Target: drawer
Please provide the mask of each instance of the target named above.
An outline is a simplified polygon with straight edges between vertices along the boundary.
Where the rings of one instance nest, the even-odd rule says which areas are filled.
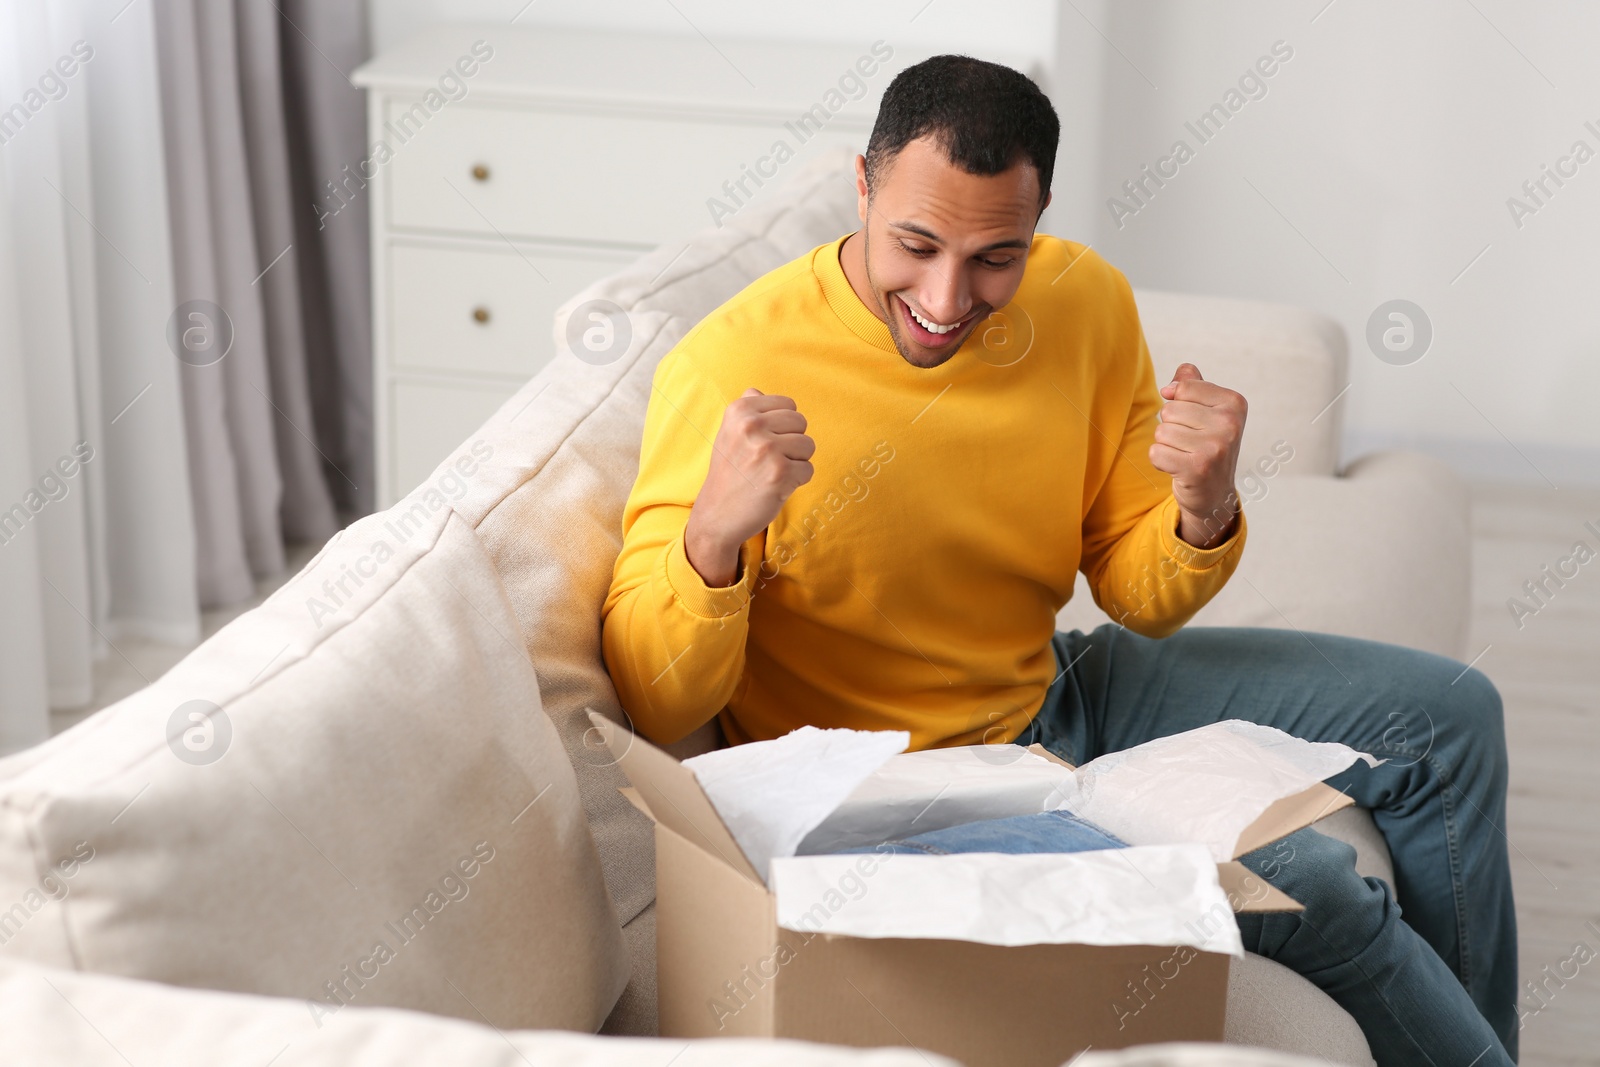
[[[633,259],[634,253],[619,254],[491,249],[472,250],[393,243],[389,249],[389,347],[395,368],[530,377],[553,356],[552,330],[555,308],[570,296]]]
[[[389,431],[393,461],[389,500],[397,500],[428,478],[441,461],[469,438],[519,387],[521,383],[471,385],[402,380],[392,382],[392,404]]]
[[[760,178],[769,189],[822,148],[844,143],[864,152],[868,131],[836,117],[804,141],[783,121],[636,117],[619,113],[564,111],[548,104],[535,111],[456,104],[433,115],[396,152],[390,167],[390,224],[397,227],[652,246],[682,237],[715,222],[707,201],[714,196],[737,208],[722,186],[759,165],[772,175]],[[781,139],[795,154],[782,164],[758,164]],[[396,127],[405,109],[390,101],[386,118]],[[746,186],[758,203],[762,190],[746,178]]]

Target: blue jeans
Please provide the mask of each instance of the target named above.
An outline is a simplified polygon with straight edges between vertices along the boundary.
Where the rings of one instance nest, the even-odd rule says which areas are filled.
[[[992,852],[1012,854],[1035,853],[1070,853],[1127,847],[1126,843],[1110,832],[1065,810],[1053,810],[958,825],[877,844],[841,849],[839,853],[914,854],[937,855],[977,852]]]
[[[1328,780],[1371,811],[1392,852],[1395,886],[1356,874],[1354,848],[1307,828],[1240,858],[1246,867],[1306,906],[1304,912],[1238,915],[1245,948],[1294,969],[1325,991],[1358,1021],[1379,1066],[1423,1064],[1482,1067],[1514,1063],[1518,1044],[1515,919],[1505,829],[1507,762],[1500,696],[1486,676],[1451,659],[1392,645],[1328,635],[1255,628],[1190,628],[1156,641],[1109,623],[1090,632],[1057,632],[1053,640],[1058,673],[1039,712],[1016,743],[1039,743],[1075,765],[1161,737],[1232,717],[1269,725],[1310,741],[1337,741],[1388,760],[1374,769],[1362,762]],[[1090,823],[1025,816],[935,831],[898,842],[894,851],[1075,851],[1123,844]]]

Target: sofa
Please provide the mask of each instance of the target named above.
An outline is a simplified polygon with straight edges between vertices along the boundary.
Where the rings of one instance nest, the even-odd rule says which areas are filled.
[[[556,357],[396,506],[352,523],[261,605],[235,619],[156,682],[33,749],[0,760],[0,1043],[38,1051],[40,1061],[99,1063],[95,1034],[149,1049],[194,1026],[247,1061],[240,1035],[284,1032],[297,1062],[388,1064],[449,1047],[453,1062],[509,1062],[535,1050],[557,1063],[699,1062],[938,1063],[919,1052],[656,1039],[652,825],[617,790],[627,784],[586,715],[625,719],[600,657],[600,608],[610,582],[655,364],[697,320],[762,273],[858,225],[848,152],[820,157],[736,218],[655,251],[571,298],[555,316]],[[1194,624],[1262,624],[1376,637],[1459,656],[1468,577],[1466,496],[1447,470],[1426,458],[1392,452],[1338,468],[1338,403],[1346,362],[1342,331],[1324,316],[1274,305],[1135,290],[1159,373],[1187,360],[1247,395],[1251,405],[1243,452],[1263,491],[1242,484],[1253,532],[1240,572]],[[1227,1041],[1356,1065],[1372,1062],[1355,1022],[1309,982],[1261,957],[1247,957],[1230,978]],[[601,361],[566,349],[566,317],[597,300],[620,309],[627,342]],[[1388,878],[1388,856],[1370,818],[1351,810],[1317,825],[1356,844],[1362,873]],[[1096,624],[1083,589],[1060,615],[1062,628]],[[196,1038],[174,1062],[233,1063]],[[708,729],[674,747],[680,757],[720,743]],[[1281,440],[1294,456],[1254,467]],[[1321,562],[1314,572],[1300,564],[1309,545]]]

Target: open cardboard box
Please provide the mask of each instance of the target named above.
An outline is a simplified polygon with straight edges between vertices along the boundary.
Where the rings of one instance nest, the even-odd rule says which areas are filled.
[[[1109,1049],[1167,1041],[1222,1041],[1230,956],[1186,946],[1043,944],[1004,946],[953,940],[857,937],[779,928],[773,895],[724,824],[691,770],[650,742],[591,712],[589,716],[632,783],[623,793],[655,823],[657,891],[656,906],[659,1027],[662,1036],[692,1038],[718,1036],[790,1038],[857,1046],[912,1046],[948,1055],[972,1066],[1056,1067],[1087,1048]],[[1241,834],[1232,861],[1218,864],[1219,880],[1235,912],[1298,911],[1302,906],[1237,863],[1237,858],[1353,803],[1350,797],[1320,783],[1273,804]],[[865,853],[858,868],[865,880],[881,859]],[[1031,751],[1071,768],[1039,745]]]

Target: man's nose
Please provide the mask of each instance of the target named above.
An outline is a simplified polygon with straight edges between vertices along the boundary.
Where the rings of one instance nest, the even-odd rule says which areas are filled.
[[[958,271],[947,275],[937,274],[924,285],[919,296],[923,313],[939,325],[953,325],[966,317],[971,307],[971,301],[964,277]]]

